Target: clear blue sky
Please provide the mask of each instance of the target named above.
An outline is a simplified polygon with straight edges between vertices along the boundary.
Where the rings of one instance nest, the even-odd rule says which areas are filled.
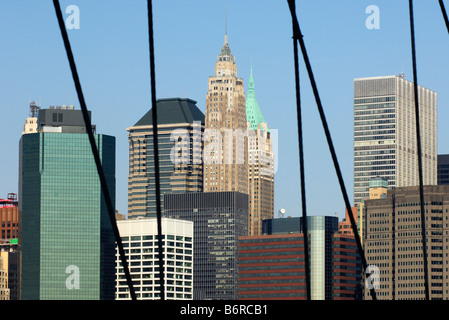
[[[408,1],[366,0],[317,0],[313,1],[297,1],[297,13],[349,195],[352,202],[353,94],[353,78],[405,73],[407,79],[412,80]],[[128,145],[126,128],[138,121],[151,105],[146,0],[65,0],[60,2],[64,13],[67,6],[74,4],[80,8],[80,29],[68,30],[86,100],[98,132],[115,136],[117,140],[117,207],[122,214],[127,212]],[[31,100],[37,100],[43,108],[53,105],[72,104],[80,109],[51,0],[0,1],[0,107],[2,111],[0,173],[0,198],[18,190],[18,144]],[[270,127],[279,130],[279,162],[275,182],[275,213],[281,208],[286,208],[286,215],[300,216],[301,209],[291,17],[286,0],[228,0],[228,34],[231,51],[236,58],[239,76],[244,79],[246,89],[252,60],[257,101]],[[157,98],[184,97],[196,100],[199,108],[204,112],[208,77],[213,75],[216,58],[223,44],[225,25],[225,0],[154,0],[154,15]],[[415,1],[415,14],[419,84],[438,92],[438,153],[449,153],[447,120],[449,115],[449,39],[437,1]],[[304,65],[300,55],[301,81],[305,143],[307,206],[309,215],[344,215],[345,208]],[[365,25],[368,15],[365,10],[368,5],[377,5],[380,11],[380,29],[368,30]]]

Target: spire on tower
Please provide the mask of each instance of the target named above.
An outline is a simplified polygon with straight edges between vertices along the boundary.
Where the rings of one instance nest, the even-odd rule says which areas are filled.
[[[224,44],[221,51],[221,55],[231,55],[231,52],[228,44],[227,27],[227,0],[225,2],[225,31]]]
[[[246,100],[246,108],[247,122],[249,122],[249,130],[256,130],[259,124],[265,123],[265,121],[256,99],[255,93],[253,73],[252,66],[252,61],[251,64],[250,75],[248,83],[248,88]]]
[[[225,2],[225,43],[227,43],[227,0]]]

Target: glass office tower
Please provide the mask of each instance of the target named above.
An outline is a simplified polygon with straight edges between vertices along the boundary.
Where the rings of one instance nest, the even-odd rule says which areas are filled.
[[[20,243],[22,250],[22,271],[21,298],[34,300],[75,299],[114,299],[114,281],[115,241],[93,156],[80,112],[80,110],[54,109],[41,110],[39,117],[40,125],[39,132],[23,135],[20,141],[19,208],[21,215]],[[115,206],[115,138],[110,136],[94,134],[112,200]]]

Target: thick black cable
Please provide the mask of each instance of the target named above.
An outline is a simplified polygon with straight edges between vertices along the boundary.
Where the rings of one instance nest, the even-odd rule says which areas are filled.
[[[287,0],[289,5],[290,11],[292,16],[294,35],[295,39],[299,41],[304,60],[309,77],[322,123],[323,127],[330,151],[344,200],[348,213],[352,212],[348,196],[346,190],[336,154],[323,109],[316,83],[305,46],[302,35],[296,15],[294,0]],[[357,227],[356,223],[352,214],[348,214],[350,219],[353,232],[355,238],[363,269],[367,271],[367,264]],[[376,301],[376,293],[373,285],[370,289],[372,299]]]
[[[444,5],[443,0],[439,0],[439,2],[442,13],[445,23],[448,32],[449,34],[449,21],[447,13]]]
[[[136,296],[129,271],[127,262],[121,239],[117,225],[114,210],[105,177],[95,140],[92,127],[89,116],[76,67],[75,61],[73,55],[64,22],[62,14],[58,0],[53,0],[53,2],[57,17],[59,26],[68,58],[76,90],[80,104],[85,125],[91,147],[95,162],[101,185],[102,191],[107,207],[112,228],[114,233],[126,279],[130,290],[131,299],[136,300]]]
[[[156,94],[155,74],[154,51],[153,25],[152,2],[151,0],[147,0],[149,45],[150,59],[151,94],[152,104],[152,116],[153,138],[154,163],[155,181],[156,204],[157,214],[158,249],[159,276],[160,284],[160,290],[161,300],[165,300],[164,279],[164,267],[162,231],[161,220],[161,194],[160,187],[159,164],[158,135],[158,130]]]
[[[293,40],[294,54],[295,76],[297,111],[298,141],[300,168],[301,192],[302,210],[303,224],[302,229],[304,237],[305,266],[306,280],[306,288],[307,300],[311,300],[310,271],[310,255],[309,250],[308,229],[307,216],[306,203],[305,180],[304,160],[303,145],[302,119],[301,110],[300,87],[299,69],[298,56],[298,43],[294,35]],[[295,11],[295,5],[293,1],[293,11]]]
[[[418,160],[419,182],[420,201],[421,213],[421,230],[422,236],[423,258],[424,278],[425,296],[426,300],[429,300],[428,273],[427,243],[426,230],[425,211],[424,200],[423,185],[422,162],[422,156],[421,143],[420,130],[419,107],[418,82],[417,73],[416,52],[414,23],[413,0],[409,0],[410,29],[411,35],[411,42],[412,58],[413,68],[414,90],[415,114],[416,129],[417,149]]]

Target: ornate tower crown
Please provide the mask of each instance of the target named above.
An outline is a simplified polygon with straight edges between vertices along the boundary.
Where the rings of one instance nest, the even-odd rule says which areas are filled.
[[[264,118],[257,102],[255,94],[254,84],[254,80],[253,75],[252,68],[251,66],[250,77],[248,83],[248,90],[246,100],[246,109],[247,121],[249,124],[249,130],[257,130],[258,126],[265,122]]]

